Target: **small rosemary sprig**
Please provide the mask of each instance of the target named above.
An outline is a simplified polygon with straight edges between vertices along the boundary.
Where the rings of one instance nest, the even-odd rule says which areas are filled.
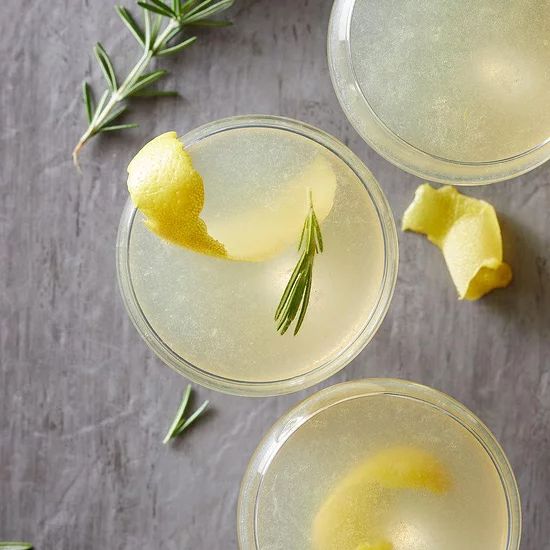
[[[312,284],[313,269],[315,254],[323,252],[323,241],[320,226],[314,210],[311,189],[308,189],[309,209],[302,231],[298,247],[298,251],[302,250],[300,258],[286,286],[275,314],[275,320],[277,324],[277,330],[283,336],[294,320],[299,315],[293,332],[295,336],[300,329],[308,307]]]
[[[145,97],[178,95],[177,92],[160,90],[150,87],[168,73],[161,69],[148,72],[146,70],[153,58],[167,56],[180,52],[196,41],[197,36],[181,37],[182,33],[189,27],[219,27],[232,24],[228,21],[211,18],[232,6],[235,0],[172,0],[168,6],[167,1],[157,0],[137,1],[143,12],[143,27],[139,24],[129,10],[122,6],[116,6],[116,10],[122,21],[143,50],[141,56],[124,80],[118,78],[110,58],[103,46],[98,42],[93,50],[107,84],[106,88],[96,105],[88,82],[83,83],[82,91],[88,123],[88,127],[79,140],[72,154],[74,163],[78,168],[78,156],[85,143],[99,133],[134,128],[138,125],[131,123],[118,124],[117,120],[127,109],[127,99],[138,96]]]
[[[163,441],[164,445],[170,440],[179,436],[202,414],[209,404],[208,400],[204,401],[199,408],[188,417],[185,419],[185,413],[191,394],[192,388],[190,384],[189,384],[184,392],[183,397],[175,417]]]
[[[0,550],[33,550],[33,546],[31,543],[18,541],[6,541],[4,542],[0,542]]]

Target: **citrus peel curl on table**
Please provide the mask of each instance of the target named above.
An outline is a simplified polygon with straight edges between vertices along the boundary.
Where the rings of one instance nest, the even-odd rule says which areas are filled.
[[[494,289],[506,287],[512,281],[512,272],[510,266],[503,261],[502,238],[499,223],[493,206],[485,201],[461,195],[455,188],[448,186],[435,189],[428,184],[422,184],[416,190],[414,199],[403,216],[402,229],[425,234],[432,243],[439,247],[443,254],[452,279],[457,289],[460,299],[477,300]]]

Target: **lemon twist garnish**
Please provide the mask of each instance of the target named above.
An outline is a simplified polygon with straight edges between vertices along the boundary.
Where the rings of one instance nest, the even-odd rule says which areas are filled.
[[[386,488],[407,489],[425,489],[438,494],[443,494],[449,490],[451,483],[447,472],[438,459],[426,451],[414,447],[398,446],[382,450],[364,464],[361,471],[363,476],[373,479]]]
[[[404,214],[402,228],[425,234],[429,240],[441,249],[453,281],[458,291],[460,299],[475,300],[494,289],[507,286],[513,277],[510,266],[503,262],[502,241],[500,228],[494,208],[487,202],[462,195],[453,187],[447,186],[436,189],[427,184],[422,184],[416,191],[414,200]]]
[[[393,550],[393,545],[386,541],[375,543],[367,543],[365,542],[356,547],[355,550]]]
[[[204,205],[204,186],[201,176],[193,167],[190,157],[177,137],[176,132],[168,132],[153,139],[141,149],[128,166],[128,187],[133,203],[146,217],[145,223],[149,229],[165,240],[201,253],[224,258],[227,254],[223,245],[209,235],[204,221],[199,217]]]
[[[213,220],[208,227],[200,217],[205,202],[203,178],[194,168],[190,157],[175,132],[168,132],[157,137],[142,148],[128,166],[128,187],[133,203],[146,217],[146,226],[161,238],[194,251],[220,258],[247,261],[260,261],[268,259],[295,242],[300,233],[309,205],[304,202],[306,191],[310,186],[319,224],[323,221],[332,209],[336,187],[336,177],[329,161],[319,154],[301,174],[283,184],[278,197],[268,208],[259,208]]]
[[[435,494],[443,494],[451,488],[451,481],[447,471],[436,457],[423,450],[406,446],[398,446],[381,451],[353,469],[331,492],[319,510],[313,522],[312,540],[314,550],[393,550],[393,544],[388,539],[386,528],[396,490],[405,490],[428,491]]]

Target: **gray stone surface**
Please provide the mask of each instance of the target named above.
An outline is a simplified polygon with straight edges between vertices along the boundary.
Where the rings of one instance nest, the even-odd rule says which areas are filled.
[[[239,482],[251,451],[274,420],[313,390],[280,398],[244,399],[198,389],[198,399],[211,398],[214,412],[173,447],[159,444],[186,380],[161,365],[134,331],[121,304],[115,279],[114,245],[118,219],[125,200],[125,166],[136,148],[153,135],[175,127],[180,133],[215,118],[252,112],[281,114],[311,122],[343,140],[364,160],[381,183],[399,220],[419,181],[387,163],[363,143],[342,114],[330,84],[325,55],[325,37],[330,8],[329,0],[238,0],[233,10],[234,28],[201,34],[200,42],[183,55],[163,63],[173,71],[167,85],[181,90],[184,98],[144,102],[134,110],[140,129],[95,140],[82,154],[83,177],[76,175],[69,154],[84,125],[78,89],[83,75],[100,80],[89,50],[99,38],[114,55],[118,67],[128,66],[138,53],[114,15],[110,0],[58,0],[46,2],[2,1],[0,5],[0,56],[2,71],[0,94],[0,538],[32,539],[39,549],[228,549],[236,547],[235,519]],[[515,274],[513,285],[476,303],[458,303],[439,252],[420,236],[400,234],[401,255],[399,280],[391,310],[376,338],[349,367],[322,385],[365,376],[393,376],[411,379],[446,391],[474,410],[495,431],[515,469],[523,499],[524,533],[522,549],[550,549],[550,164],[516,180],[468,192],[490,200],[499,211],[505,237],[505,252]]]

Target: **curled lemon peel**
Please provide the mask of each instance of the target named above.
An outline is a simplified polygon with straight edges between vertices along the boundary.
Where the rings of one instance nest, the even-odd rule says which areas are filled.
[[[204,204],[204,186],[201,176],[193,167],[190,156],[185,150],[183,145],[177,138],[176,132],[167,132],[155,138],[144,146],[128,165],[128,189],[134,205],[146,216],[145,224],[153,232],[167,241],[190,249],[194,251],[218,257],[226,257],[227,253],[224,246],[218,241],[210,236],[205,223],[200,217]]]
[[[330,162],[319,154],[302,172],[282,185],[275,200],[266,208],[258,208],[211,220],[208,225],[200,218],[204,205],[204,183],[199,173],[194,169],[191,158],[175,132],[168,132],[155,138],[142,148],[128,166],[128,187],[133,203],[146,217],[145,225],[161,238],[194,251],[220,258],[244,261],[261,261],[269,259],[290,245],[296,243],[308,211],[307,190],[311,190],[317,216],[320,223],[327,217],[333,206],[337,180]]]
[[[414,447],[404,446],[395,446],[379,452],[362,466],[361,475],[373,479],[385,488],[396,489],[424,489],[437,494],[444,494],[450,489],[451,483],[449,475],[439,460],[429,452]]]
[[[393,545],[390,543],[386,541],[381,541],[383,542],[373,543],[375,544],[367,543],[362,543],[353,550],[393,550]]]
[[[403,215],[402,229],[425,234],[431,242],[441,249],[453,281],[458,291],[460,299],[477,300],[493,289],[505,287],[511,282],[512,274],[510,266],[503,261],[502,240],[500,228],[494,208],[487,202],[462,195],[453,187],[445,186],[436,190],[428,184],[422,184],[416,190],[414,200]]]
[[[329,161],[319,154],[307,165],[303,171],[283,184],[277,191],[277,195],[267,208],[257,208],[212,220],[209,224],[209,233],[223,242],[231,257],[236,260],[261,261],[274,256],[292,244],[297,245],[309,208],[308,190],[310,190],[318,222],[322,223],[331,211],[333,205],[336,188],[336,177]]]
[[[445,494],[451,487],[451,479],[444,467],[432,454],[412,446],[395,446],[381,451],[352,469],[329,494],[314,518],[312,536],[314,550],[393,550],[393,545],[387,538],[386,528],[395,490],[407,490],[428,491],[435,494]]]

